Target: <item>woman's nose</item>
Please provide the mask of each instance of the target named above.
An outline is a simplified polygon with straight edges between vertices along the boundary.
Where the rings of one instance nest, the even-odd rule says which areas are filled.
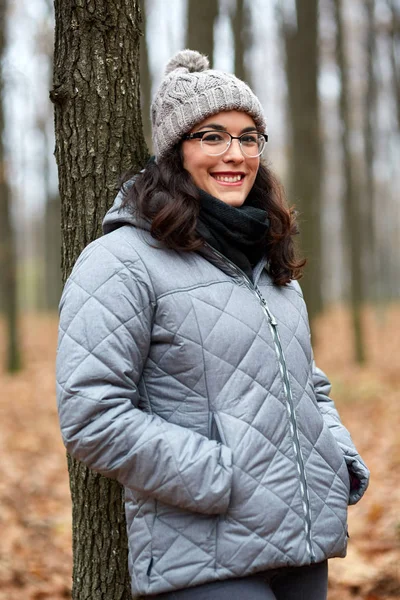
[[[233,139],[228,149],[223,156],[223,162],[232,162],[239,163],[243,162],[244,158],[241,149],[240,144],[238,139]]]

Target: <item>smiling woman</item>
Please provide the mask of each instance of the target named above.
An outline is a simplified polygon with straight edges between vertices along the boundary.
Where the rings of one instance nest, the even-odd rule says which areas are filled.
[[[199,123],[194,129],[192,133],[185,137],[182,143],[183,166],[190,174],[196,186],[229,205],[238,207],[242,206],[254,184],[260,162],[259,144],[256,126],[253,119],[247,113],[236,111],[227,111],[218,113]],[[197,133],[201,133],[201,138],[195,137]],[[247,154],[253,152],[252,157]]]
[[[124,486],[129,545],[129,562],[133,594],[168,600],[298,600],[326,600],[328,558],[346,555],[348,505],[359,501],[368,484],[368,472],[331,400],[329,379],[314,364],[306,309],[298,280],[304,263],[296,256],[293,239],[298,227],[273,174],[260,158],[267,139],[265,118],[261,104],[249,87],[236,76],[209,69],[207,58],[186,49],[171,60],[151,108],[155,156],[141,173],[127,180],[103,223],[105,236],[86,247],[66,285],[61,302],[60,339],[57,360],[59,412],[64,441],[71,454],[105,476],[117,478]]]
[[[171,126],[174,144],[165,152],[164,118],[160,122],[153,143],[160,148],[141,174],[127,181],[118,200],[124,210],[148,220],[152,236],[165,244],[168,248],[183,251],[199,250],[206,242],[231,259],[252,279],[252,268],[264,253],[268,254],[270,276],[278,286],[300,278],[305,261],[296,257],[293,237],[298,231],[293,210],[288,208],[280,185],[271,171],[260,161],[267,139],[264,117],[260,117],[261,105],[246,85],[235,78],[232,83],[235,93],[237,85],[244,86],[242,109],[247,102],[249,111],[232,109],[239,104],[235,96],[223,105],[226,109],[207,116],[186,132],[179,123],[185,120],[178,102],[178,115],[166,115],[177,131]],[[204,113],[210,112],[210,101],[208,97]],[[159,99],[156,95],[153,108]]]

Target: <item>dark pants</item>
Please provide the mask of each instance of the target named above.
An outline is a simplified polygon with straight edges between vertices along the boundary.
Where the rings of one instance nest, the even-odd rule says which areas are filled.
[[[208,583],[194,587],[150,597],[156,600],[327,600],[327,561],[308,566],[276,569],[259,573],[246,577]]]

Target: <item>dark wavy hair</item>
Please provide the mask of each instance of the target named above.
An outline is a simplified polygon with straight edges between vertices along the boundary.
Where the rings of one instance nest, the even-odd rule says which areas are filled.
[[[154,238],[164,243],[166,247],[180,251],[195,251],[203,245],[203,240],[196,230],[197,221],[200,205],[199,192],[189,173],[183,166],[181,148],[177,144],[166,157],[156,162],[151,160],[143,171],[135,177],[132,186],[123,186],[125,197],[122,205],[140,216],[151,221],[151,233]],[[306,261],[297,257],[293,238],[298,232],[294,209],[287,206],[282,186],[267,166],[261,162],[251,193],[253,203],[266,210],[270,221],[269,231],[266,240],[266,252],[269,262],[269,272],[275,285],[283,286],[293,279],[300,279]],[[125,178],[125,182],[132,177],[128,174]]]

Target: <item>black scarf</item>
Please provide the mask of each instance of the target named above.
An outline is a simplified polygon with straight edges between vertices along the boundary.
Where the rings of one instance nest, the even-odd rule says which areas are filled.
[[[200,210],[197,225],[197,231],[207,243],[239,267],[252,280],[253,275],[252,268],[265,255],[266,241],[269,224],[267,212],[256,205],[250,194],[243,205],[239,207],[233,207],[221,201],[200,189]]]

